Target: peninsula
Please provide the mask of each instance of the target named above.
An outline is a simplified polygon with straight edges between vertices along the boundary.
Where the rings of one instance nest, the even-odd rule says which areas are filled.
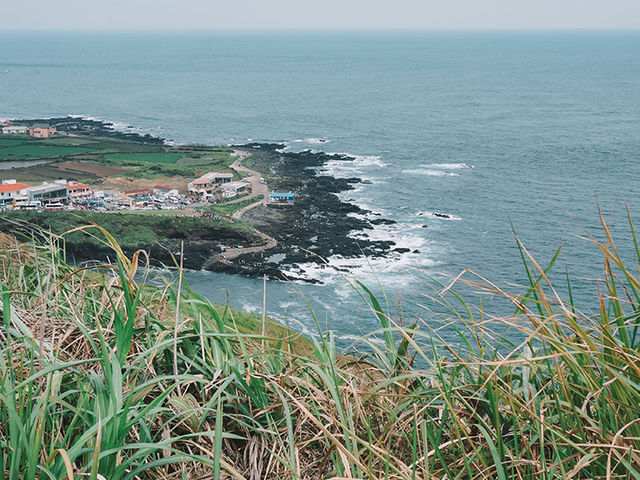
[[[357,178],[339,179],[323,174],[319,170],[326,162],[337,159],[349,161],[348,156],[311,152],[286,152],[281,144],[252,144],[228,146],[191,145],[171,145],[161,138],[117,131],[108,122],[72,117],[45,119],[16,120],[4,125],[0,139],[0,232],[30,236],[41,229],[60,235],[76,227],[94,222],[104,227],[116,237],[128,255],[139,249],[149,252],[153,265],[172,266],[183,247],[183,267],[272,278],[307,280],[298,265],[311,262],[324,266],[324,259],[337,254],[343,257],[384,256],[394,249],[394,243],[350,238],[350,232],[371,230],[376,223],[394,223],[390,220],[364,215],[370,213],[340,199],[338,193],[351,189],[362,180]],[[110,248],[86,233],[76,232],[65,236],[66,253],[77,263],[110,255]]]

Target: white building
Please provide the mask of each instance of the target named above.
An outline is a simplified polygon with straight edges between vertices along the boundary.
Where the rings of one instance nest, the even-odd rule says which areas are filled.
[[[233,173],[213,171],[206,174],[188,184],[188,192],[195,195],[211,195],[218,185],[229,183],[233,180]]]
[[[43,203],[47,203],[65,201],[68,199],[67,184],[66,180],[59,180],[52,183],[44,182],[40,185],[31,187],[22,190],[26,192],[29,202],[39,201]]]
[[[28,128],[25,126],[6,126],[2,127],[2,133],[5,134],[25,134],[28,132]]]
[[[248,190],[249,184],[245,179],[240,181],[231,182],[224,184],[222,184],[220,188],[221,188],[223,198],[231,198],[236,196],[240,193],[242,193]]]
[[[170,196],[177,196],[179,193],[178,189],[177,189],[170,187],[157,185],[153,189],[153,194],[157,196],[163,197]]]

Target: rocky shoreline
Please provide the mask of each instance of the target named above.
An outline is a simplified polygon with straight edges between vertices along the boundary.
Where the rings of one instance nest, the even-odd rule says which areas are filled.
[[[352,232],[372,230],[375,225],[396,223],[341,199],[338,194],[353,189],[364,180],[357,178],[335,178],[318,171],[329,161],[349,161],[354,159],[348,156],[306,151],[296,153],[283,151],[284,144],[253,143],[236,147],[251,153],[250,167],[263,173],[271,189],[275,191],[296,193],[295,204],[290,206],[260,206],[246,213],[242,219],[258,230],[277,240],[277,245],[268,251],[243,255],[225,263],[218,262],[208,265],[208,270],[256,276],[266,275],[275,279],[291,279],[314,282],[315,280],[298,275],[293,276],[284,273],[298,270],[301,264],[314,263],[320,266],[326,265],[325,259],[337,254],[344,258],[383,257],[396,250],[393,242],[368,240],[365,233],[357,240],[348,235]]]
[[[124,132],[115,128],[112,122],[105,121],[72,116],[65,117],[57,117],[38,119],[15,119],[16,123],[33,127],[41,125],[47,125],[55,128],[59,131],[71,134],[80,134],[114,138],[148,144],[156,144],[161,145],[165,144],[165,139],[147,134],[144,135],[131,132]]]

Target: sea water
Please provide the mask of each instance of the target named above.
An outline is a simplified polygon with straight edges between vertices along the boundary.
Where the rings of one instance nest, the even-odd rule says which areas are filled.
[[[324,282],[316,285],[271,281],[267,282],[267,314],[311,333],[326,328],[335,330],[345,341],[377,328],[377,322],[351,284],[355,278],[365,283],[379,296],[392,315],[435,321],[432,279],[440,274],[455,275],[468,268],[519,293],[526,279],[512,229],[542,265],[550,260],[558,246],[564,245],[553,277],[562,284],[565,270],[571,272],[576,300],[587,309],[594,307],[592,297],[602,264],[593,245],[578,236],[598,229],[597,201],[628,255],[632,255],[623,202],[627,202],[634,218],[640,223],[640,32],[504,32],[126,33],[11,33],[0,33],[0,117],[15,118],[80,115],[113,121],[121,129],[162,136],[176,143],[241,143],[249,140],[284,142],[291,151],[310,149],[354,154],[354,162],[333,161],[323,169],[324,174],[368,180],[342,197],[398,222],[366,233],[372,238],[393,241],[411,252],[388,259],[329,259],[330,264],[349,268],[349,275],[304,264],[308,276]],[[262,307],[262,280],[207,272],[191,272],[186,276],[192,287],[215,301],[226,301],[239,308],[259,312]],[[355,242],[364,232],[354,232],[350,236]]]

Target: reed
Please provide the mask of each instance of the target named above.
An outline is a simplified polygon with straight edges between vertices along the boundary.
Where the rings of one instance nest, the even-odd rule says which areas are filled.
[[[448,327],[459,331],[459,342],[445,343],[431,318],[419,319],[412,325],[400,325],[364,284],[354,284],[381,327],[361,340],[364,353],[340,354],[332,332],[322,332],[309,343],[291,335],[262,334],[259,321],[253,330],[240,325],[237,311],[213,305],[183,285],[151,288],[135,281],[147,263],[142,251],[128,259],[108,232],[94,225],[82,228],[113,248],[115,264],[81,268],[65,263],[61,237],[50,236],[47,242],[20,243],[10,236],[0,236],[0,346],[0,477],[8,479],[263,479],[357,478],[362,479],[640,479],[640,282],[637,257],[633,264],[625,264],[603,219],[604,242],[588,237],[603,259],[603,278],[597,293],[600,313],[586,315],[570,296],[563,300],[548,278],[549,265],[542,267],[519,245],[530,284],[520,292],[508,293],[469,271],[441,289],[433,300],[452,308]],[[460,282],[510,303],[515,314],[492,319],[454,293]]]

